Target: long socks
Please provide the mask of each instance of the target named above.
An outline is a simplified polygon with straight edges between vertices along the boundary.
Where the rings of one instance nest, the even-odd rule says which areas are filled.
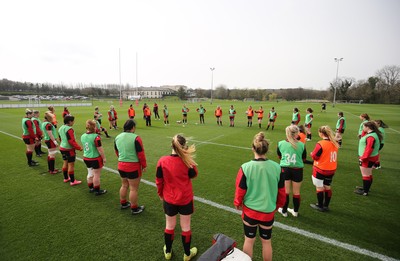
[[[372,182],[372,177],[370,176],[363,176],[363,188],[365,193],[368,193],[370,189]]]
[[[26,155],[28,163],[28,165],[31,165],[32,163],[32,151],[26,151]]]
[[[48,167],[49,171],[54,171],[55,169],[55,158],[51,158],[50,156],[47,157],[48,163]]]
[[[68,169],[66,168],[62,168],[63,175],[65,180],[69,179],[68,173]]]
[[[282,212],[285,213],[287,212],[288,204],[289,206],[289,194],[286,194],[286,199],[285,204],[282,209]]]
[[[42,153],[41,149],[41,145],[35,145],[35,149],[36,155],[41,155]]]
[[[324,195],[324,191],[317,191],[318,207],[323,208]]]
[[[298,212],[300,205],[301,198],[300,195],[293,195],[293,200],[294,212]]]
[[[174,230],[171,230],[165,229],[164,234],[165,243],[166,247],[166,251],[167,253],[171,253],[172,249],[172,246],[174,238]]]
[[[75,182],[74,172],[68,172],[68,177],[69,175],[70,181],[71,183]]]
[[[182,239],[182,242],[185,254],[187,255],[185,256],[189,256],[190,254],[191,237],[191,230],[187,231],[182,231],[181,235]]]
[[[330,202],[332,195],[332,190],[328,189],[330,190],[325,190],[324,194],[325,194],[324,208],[325,207],[329,207]]]

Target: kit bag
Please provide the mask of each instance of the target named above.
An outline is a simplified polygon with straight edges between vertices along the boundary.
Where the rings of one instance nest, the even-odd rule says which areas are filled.
[[[236,242],[232,239],[224,234],[218,233],[213,236],[213,245],[196,260],[201,261],[219,261],[221,260],[231,253],[234,249],[236,245]]]

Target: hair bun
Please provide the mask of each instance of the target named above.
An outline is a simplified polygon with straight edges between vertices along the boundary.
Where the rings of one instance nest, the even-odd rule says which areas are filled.
[[[265,134],[263,132],[259,132],[256,136],[256,140],[259,141],[263,141],[265,138]]]

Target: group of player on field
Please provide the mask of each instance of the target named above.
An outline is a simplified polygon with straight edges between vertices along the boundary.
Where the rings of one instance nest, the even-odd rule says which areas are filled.
[[[322,213],[328,211],[332,195],[331,183],[337,168],[337,155],[342,143],[342,136],[346,128],[346,120],[342,112],[339,112],[335,132],[328,126],[318,127],[319,140],[311,153],[312,162],[306,160],[305,142],[312,139],[311,130],[313,117],[311,108],[307,108],[304,127],[298,125],[301,119],[298,108],[294,108],[291,125],[285,128],[286,139],[278,142],[277,149],[279,164],[265,158],[270,145],[261,131],[253,138],[254,159],[242,165],[237,174],[234,204],[237,209],[241,209],[245,236],[243,251],[252,258],[256,233],[258,228],[262,243],[264,260],[272,260],[271,234],[276,210],[287,218],[289,212],[293,217],[298,217],[301,200],[301,188],[304,164],[308,162],[313,164],[312,181],[316,188],[317,203],[309,205]],[[39,118],[39,112],[26,109],[26,116],[22,119],[23,139],[26,146],[26,154],[29,166],[38,166],[37,162],[32,159],[33,150],[39,156],[45,153],[41,151],[41,140],[43,139],[48,149],[48,173],[55,174],[59,172],[55,167],[55,155],[59,147],[63,160],[62,170],[65,183],[75,186],[81,183],[74,175],[74,165],[76,157],[76,150],[83,151],[83,159],[88,169],[87,180],[89,192],[100,196],[108,191],[100,188],[101,170],[106,162],[106,158],[99,133],[103,131],[109,137],[106,129],[101,126],[102,115],[96,106],[93,120],[86,120],[86,133],[81,135],[82,146],[77,143],[73,127],[75,118],[69,112],[66,106],[63,112],[63,125],[57,129],[57,122],[53,107],[51,105],[45,113],[43,123]],[[163,251],[165,259],[171,259],[177,214],[179,214],[184,255],[184,260],[189,260],[198,253],[196,247],[191,248],[191,216],[194,212],[193,201],[194,196],[191,180],[198,175],[197,164],[193,159],[194,145],[188,146],[185,138],[181,135],[174,135],[171,145],[172,149],[171,155],[159,158],[156,169],[156,182],[158,194],[163,203],[166,220]],[[120,199],[121,209],[130,209],[133,215],[143,212],[146,207],[138,204],[138,189],[142,174],[146,170],[147,164],[142,139],[135,133],[136,125],[134,120],[135,114],[131,105],[128,111],[129,118],[123,126],[123,132],[116,136],[114,142],[114,149],[118,159],[118,170],[121,178]],[[384,128],[387,127],[381,120],[371,121],[367,114],[360,114],[361,122],[359,130],[359,164],[364,186],[356,187],[355,194],[367,196],[373,181],[372,169],[380,168],[379,153],[384,144]],[[258,112],[259,128],[263,115],[262,106],[255,112],[250,105],[246,112],[248,119],[248,127],[252,127],[252,116]],[[117,113],[112,105],[107,113],[111,128],[117,129]],[[273,106],[269,113],[269,122],[267,130],[271,124],[273,129],[277,114]],[[218,105],[215,111],[217,124],[222,126],[222,110]],[[235,109],[232,104],[229,111],[230,127],[234,126]],[[204,124],[205,107],[201,106],[197,110],[200,116],[200,123]],[[186,124],[185,115],[190,111],[185,105],[182,110],[184,117],[181,123]],[[166,114],[168,119],[168,109],[164,104],[164,123]],[[294,208],[289,208],[291,194]],[[261,205],[260,198],[267,200]],[[143,110],[149,110],[147,104]]]

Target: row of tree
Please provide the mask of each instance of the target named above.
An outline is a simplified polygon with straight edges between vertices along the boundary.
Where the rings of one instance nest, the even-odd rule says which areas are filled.
[[[365,103],[384,103],[400,104],[400,66],[385,66],[385,67],[377,71],[376,75],[368,78],[367,80],[363,80],[357,81],[351,78],[342,79],[337,82],[330,83],[330,93],[333,93],[336,86],[337,86],[337,100],[361,100]]]
[[[365,80],[361,80],[357,81],[352,78],[344,77],[330,83],[330,87],[325,90],[316,90],[303,88],[281,89],[244,89],[240,88],[230,89],[223,85],[217,86],[214,90],[206,89],[185,89],[181,87],[176,94],[179,98],[184,99],[192,97],[203,98],[226,99],[231,99],[242,100],[248,98],[265,101],[286,100],[290,101],[295,100],[304,100],[311,99],[332,101],[336,87],[336,101],[360,101],[364,103],[387,103],[400,104],[400,66],[385,66],[372,76]],[[7,95],[23,94],[24,95],[48,95],[55,94],[68,96],[79,95],[93,97],[119,97],[120,90],[120,86],[115,84],[109,84],[97,85],[91,84],[87,85],[83,84],[79,84],[74,86],[68,86],[64,84],[37,83],[17,82],[4,79],[0,81],[0,94]],[[128,84],[121,87],[124,91],[133,87]]]

